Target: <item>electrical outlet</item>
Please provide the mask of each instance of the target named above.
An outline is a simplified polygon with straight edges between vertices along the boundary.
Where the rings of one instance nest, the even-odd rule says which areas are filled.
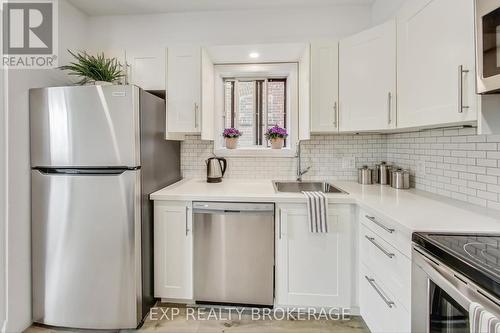
[[[342,160],[342,169],[354,169],[355,167],[355,157],[343,157]]]
[[[416,169],[416,173],[421,176],[424,176],[426,173],[426,165],[425,161],[417,161]]]

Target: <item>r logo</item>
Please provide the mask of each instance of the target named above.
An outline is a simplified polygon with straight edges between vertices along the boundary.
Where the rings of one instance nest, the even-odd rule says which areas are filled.
[[[4,54],[17,55],[40,55],[53,53],[53,3],[47,2],[10,2],[8,3],[3,3],[3,46]]]

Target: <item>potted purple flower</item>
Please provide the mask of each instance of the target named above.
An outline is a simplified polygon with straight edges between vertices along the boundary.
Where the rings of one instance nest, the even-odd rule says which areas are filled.
[[[275,126],[268,129],[265,135],[267,139],[271,142],[271,145],[272,149],[282,149],[284,145],[284,140],[288,135],[288,134],[285,128],[282,128],[277,125],[275,125]]]
[[[226,148],[229,149],[236,149],[237,145],[238,139],[242,134],[238,129],[232,128],[225,128],[223,132],[223,137],[225,138],[226,144]]]

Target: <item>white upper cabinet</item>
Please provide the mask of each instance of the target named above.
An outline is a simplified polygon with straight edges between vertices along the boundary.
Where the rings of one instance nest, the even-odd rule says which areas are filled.
[[[398,15],[397,37],[398,75],[398,128],[443,125],[448,125],[477,120],[477,99],[475,95],[474,25],[474,0],[413,0],[407,2]]]
[[[201,91],[201,122],[202,120],[201,129],[201,140],[214,140],[214,129],[215,107],[215,67],[206,49],[202,49],[201,60],[201,80],[202,84]]]
[[[166,80],[166,48],[158,48],[152,49],[141,48],[137,49],[126,49],[126,58],[129,69],[129,83],[134,84],[145,90],[165,90]]]
[[[298,77],[299,81],[298,96],[299,107],[298,112],[298,140],[301,141],[310,139],[311,127],[311,89],[310,85],[311,65],[311,47],[308,43],[299,61],[299,73]]]
[[[197,46],[174,46],[167,49],[167,88],[166,86],[167,103],[168,131],[171,133],[200,133],[201,127],[201,47]]]
[[[338,88],[339,84],[338,75],[338,43],[330,41],[316,41],[311,44],[311,60],[310,83],[310,94],[311,132],[316,133],[330,133],[338,131]]]
[[[359,131],[382,130],[394,128],[396,124],[396,21],[392,20],[341,41],[339,47],[339,117],[340,131],[347,132]]]

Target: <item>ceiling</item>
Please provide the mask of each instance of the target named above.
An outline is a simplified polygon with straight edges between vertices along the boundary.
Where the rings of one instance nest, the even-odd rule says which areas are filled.
[[[266,63],[289,62],[298,62],[301,58],[306,50],[306,44],[296,43],[279,43],[275,44],[257,44],[235,45],[231,45],[211,46],[206,48],[212,62],[216,64],[247,63]],[[254,54],[253,58],[249,54]]]
[[[68,0],[75,6],[91,16],[115,15],[151,14],[179,12],[210,11],[230,10],[263,9],[296,8],[342,5],[370,5],[374,0]]]

